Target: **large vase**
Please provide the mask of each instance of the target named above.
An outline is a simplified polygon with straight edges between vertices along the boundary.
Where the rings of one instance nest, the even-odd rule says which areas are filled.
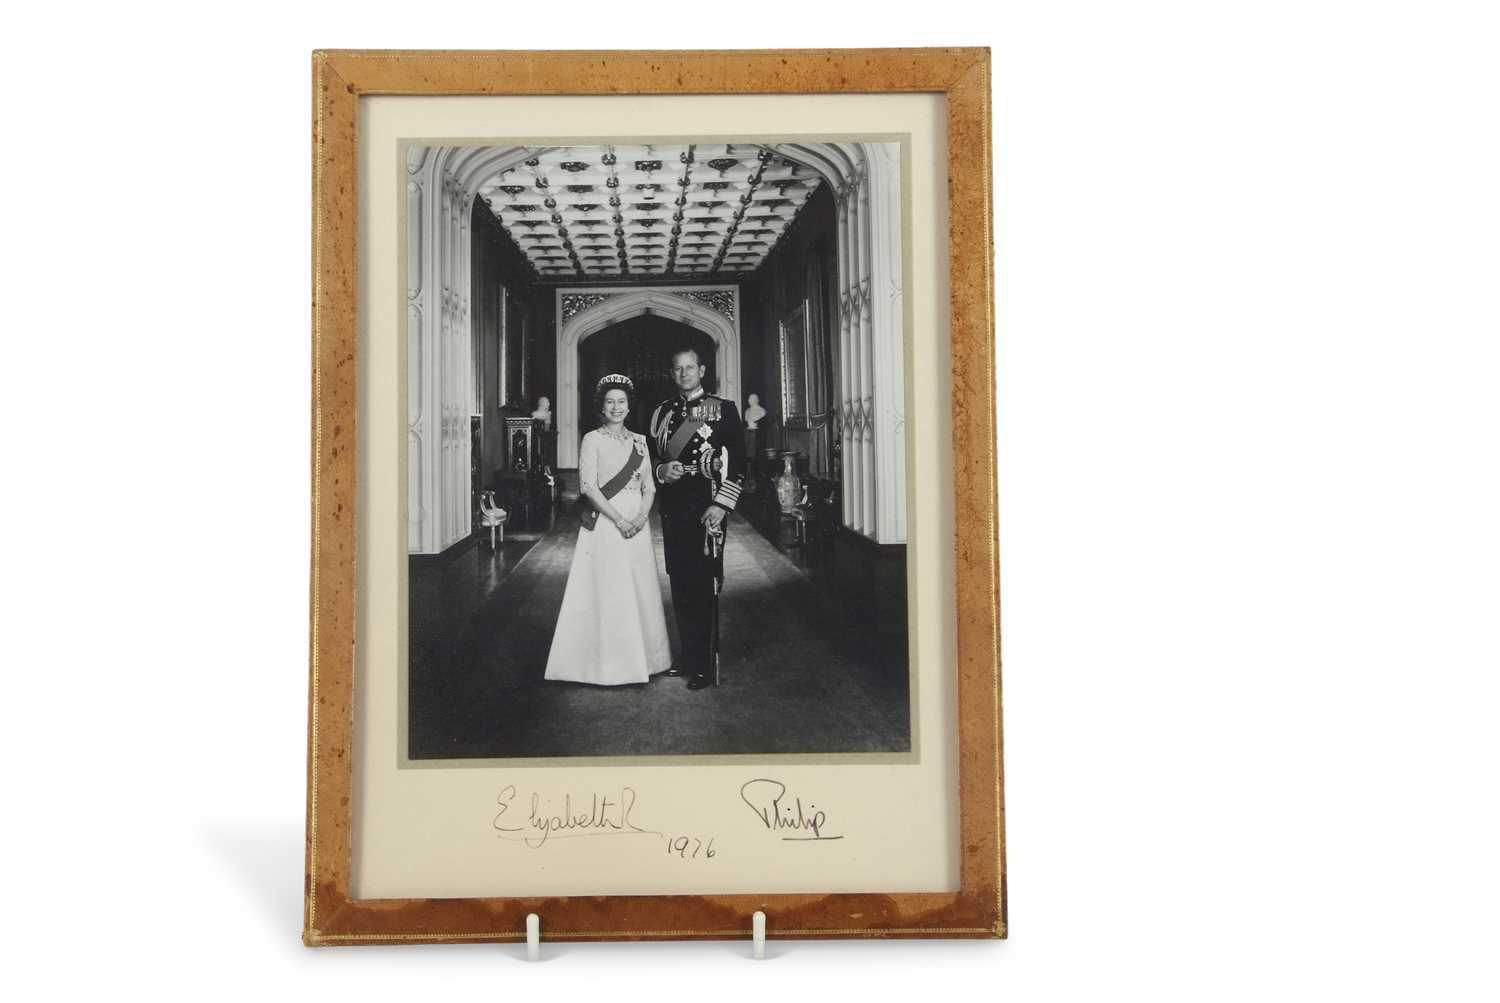
[[[776,490],[778,502],[783,513],[790,513],[795,510],[802,496],[802,485],[795,469],[796,452],[782,452],[781,456],[783,463],[783,469],[776,479]]]

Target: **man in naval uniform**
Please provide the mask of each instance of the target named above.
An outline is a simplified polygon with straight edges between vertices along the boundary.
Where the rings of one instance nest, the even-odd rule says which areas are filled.
[[[716,586],[723,578],[722,542],[728,513],[734,509],[741,493],[744,465],[742,425],[734,402],[706,393],[701,383],[706,370],[694,349],[683,349],[672,356],[672,377],[680,393],[658,405],[650,415],[649,440],[658,492],[665,556],[681,643],[681,654],[668,675],[689,676],[688,689],[698,690],[718,681],[713,662],[716,627]]]

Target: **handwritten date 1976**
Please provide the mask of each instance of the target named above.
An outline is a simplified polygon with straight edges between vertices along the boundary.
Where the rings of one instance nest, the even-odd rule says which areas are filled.
[[[712,859],[718,854],[714,846],[714,838],[709,838],[706,843],[700,838],[684,836],[673,837],[667,837],[666,846],[667,855],[677,856],[682,859],[698,859],[700,855],[704,859]]]

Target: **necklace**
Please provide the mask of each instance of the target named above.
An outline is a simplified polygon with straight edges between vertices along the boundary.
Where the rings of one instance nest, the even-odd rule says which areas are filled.
[[[621,442],[628,442],[631,438],[631,433],[622,425],[617,433],[613,431],[607,426],[601,426],[603,433],[607,436]]]

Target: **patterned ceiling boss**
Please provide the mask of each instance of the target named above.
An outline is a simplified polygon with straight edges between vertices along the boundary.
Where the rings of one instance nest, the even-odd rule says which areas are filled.
[[[573,173],[577,173],[583,171],[588,170],[591,165],[587,163],[579,161],[568,161],[560,164],[561,169]]]

